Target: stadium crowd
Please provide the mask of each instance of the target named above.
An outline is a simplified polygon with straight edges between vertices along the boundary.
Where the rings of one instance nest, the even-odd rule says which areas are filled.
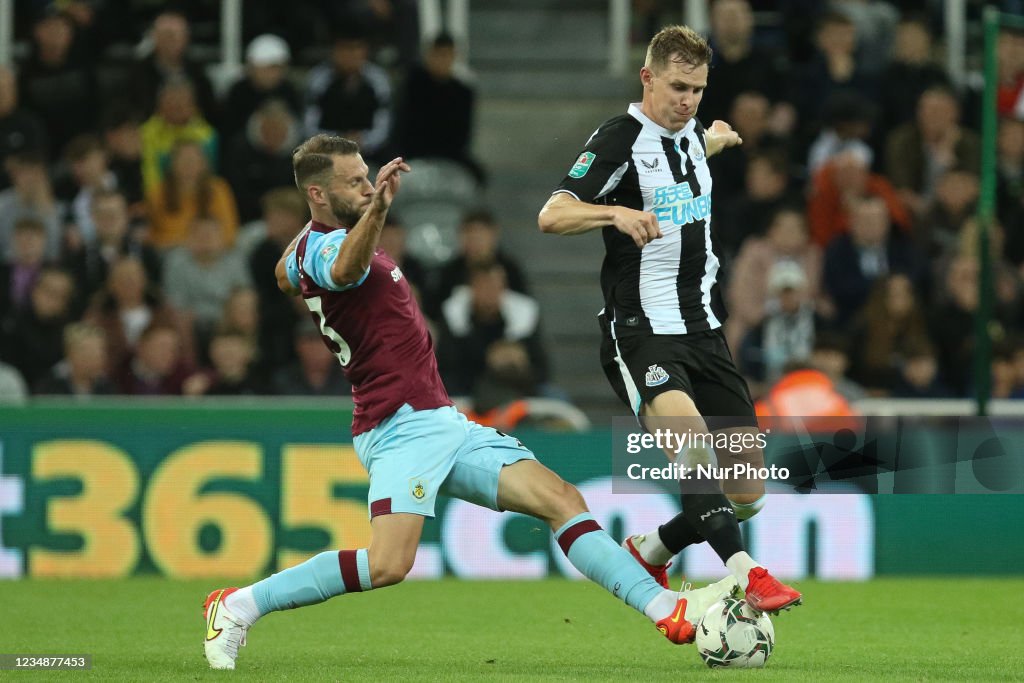
[[[455,73],[456,44],[443,33],[421,50],[413,0],[352,0],[246,4],[245,74],[216,89],[189,44],[194,25],[210,19],[210,3],[188,2],[158,11],[147,1],[39,1],[18,3],[18,31],[30,47],[15,68],[0,68],[0,394],[238,395],[243,394],[336,395],[348,387],[302,304],[279,293],[271,274],[281,251],[309,218],[305,202],[293,185],[290,152],[307,135],[326,130],[356,139],[368,159],[445,157],[484,184],[488,173],[470,154],[475,90]],[[781,39],[757,30],[748,0],[716,0],[709,5],[714,62],[699,116],[705,123],[724,118],[742,135],[743,145],[711,160],[715,185],[714,224],[726,265],[727,336],[740,366],[758,395],[798,362],[823,370],[848,399],[867,394],[930,398],[972,395],[973,312],[979,304],[976,206],[980,184],[979,93],[953,83],[937,58],[941,15],[930,2],[904,3],[852,0],[823,3],[781,2],[787,22]],[[463,216],[455,260],[429,269],[405,252],[405,229],[397,217],[386,227],[380,244],[400,263],[432,325],[442,373],[452,393],[475,396],[481,411],[550,389],[536,303],[521,265],[500,249],[500,217],[482,209]],[[991,242],[995,273],[993,392],[998,398],[1024,395],[1024,34],[1007,28],[999,35],[998,223]],[[666,3],[636,1],[637,16],[656,27]]]

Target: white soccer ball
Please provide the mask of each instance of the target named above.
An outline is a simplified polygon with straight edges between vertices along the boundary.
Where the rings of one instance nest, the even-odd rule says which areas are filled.
[[[696,646],[703,661],[711,668],[729,667],[736,668],[762,668],[774,649],[775,636],[773,626],[767,614],[752,609],[745,600],[726,598],[712,605],[696,625]]]

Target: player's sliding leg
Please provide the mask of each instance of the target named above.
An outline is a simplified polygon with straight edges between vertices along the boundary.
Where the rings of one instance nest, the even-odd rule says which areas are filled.
[[[663,588],[621,547],[604,531],[588,512],[584,500],[576,488],[536,461],[529,458],[503,467],[499,475],[497,500],[499,508],[528,514],[546,522],[554,532],[559,545],[570,561],[582,574],[652,620],[668,639],[676,643],[693,642],[694,625],[711,604],[732,594],[736,587],[734,578],[729,576],[717,583],[698,589],[678,593]]]
[[[718,485],[712,481],[691,480],[682,483],[684,491],[681,495],[682,522],[667,524],[664,536],[661,529],[628,539],[625,545],[648,565],[656,569],[665,564],[674,553],[666,540],[680,550],[700,538],[707,541],[722,560],[746,593],[747,601],[757,610],[774,612],[800,603],[800,593],[778,581],[746,552],[740,532],[735,509]],[[644,409],[644,416],[656,427],[664,428],[670,424],[676,433],[704,433],[707,429],[691,398],[685,392],[673,390],[658,394]],[[704,463],[713,463],[715,458],[713,450],[697,447],[669,454],[669,458],[691,467]],[[741,499],[742,503],[756,508],[761,492],[752,492],[752,499]],[[682,540],[686,545],[676,545]]]
[[[213,591],[204,603],[204,617],[207,622],[205,652],[211,667],[217,669],[234,669],[239,647],[245,644],[247,631],[261,617],[271,612],[320,603],[339,595],[381,588],[401,582],[412,568],[424,520],[421,515],[402,513],[376,516],[371,521],[372,534],[369,548],[323,552],[304,562],[240,589],[230,588]]]

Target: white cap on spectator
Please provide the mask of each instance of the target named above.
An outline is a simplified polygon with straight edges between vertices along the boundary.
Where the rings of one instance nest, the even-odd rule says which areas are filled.
[[[799,264],[792,261],[784,260],[775,263],[771,268],[769,272],[768,283],[768,289],[771,293],[775,293],[788,289],[799,289],[805,287],[807,283],[806,275],[803,269]]]
[[[865,166],[870,167],[873,162],[874,153],[870,147],[862,141],[854,139],[842,143],[836,150],[832,156],[836,157],[843,155],[852,157]]]
[[[290,50],[286,42],[278,36],[271,34],[263,34],[253,39],[248,46],[246,53],[246,59],[249,64],[256,66],[285,65],[290,61]]]

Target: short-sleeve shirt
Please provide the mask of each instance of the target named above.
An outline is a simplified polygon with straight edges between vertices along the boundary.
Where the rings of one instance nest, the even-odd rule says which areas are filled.
[[[303,298],[321,332],[323,341],[337,358],[352,388],[354,404],[352,432],[357,435],[372,429],[406,403],[417,411],[452,405],[438,373],[433,344],[418,305],[400,268],[384,252],[376,251],[369,268],[357,283],[340,287],[330,276],[331,268],[347,234],[346,230],[311,222],[300,237],[289,266],[296,270]]]
[[[703,127],[695,117],[680,131],[668,131],[644,115],[639,104],[631,104],[626,114],[608,120],[594,132],[555,193],[565,192],[586,203],[624,206],[636,210],[653,212],[657,216],[663,236],[638,249],[633,240],[610,225],[602,229],[606,252],[601,273],[601,284],[613,337],[632,333],[681,334],[717,329],[724,322],[726,315],[718,282],[720,259],[711,232],[711,177],[706,158],[706,141]]]

